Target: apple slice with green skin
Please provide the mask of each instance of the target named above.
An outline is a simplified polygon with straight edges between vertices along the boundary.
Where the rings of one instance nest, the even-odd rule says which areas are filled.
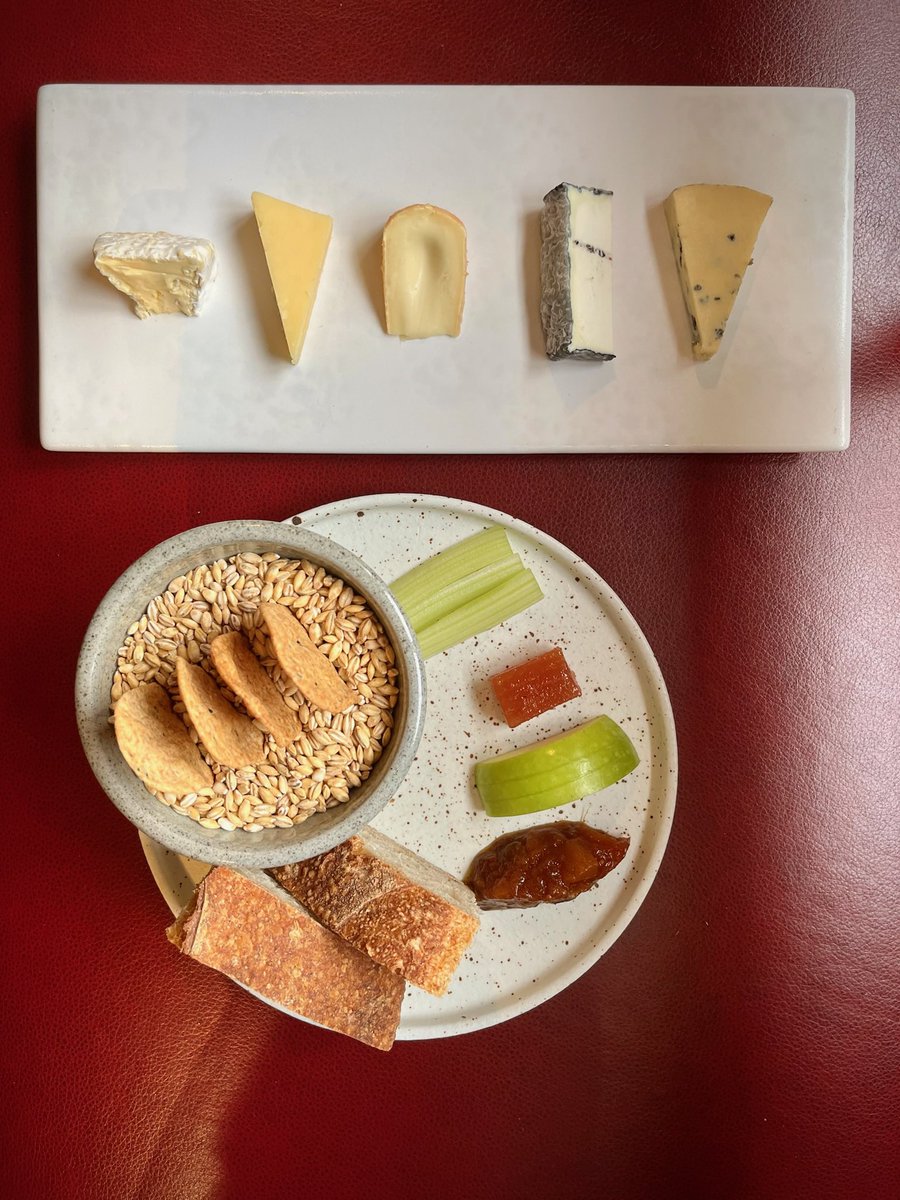
[[[613,784],[631,772],[641,761],[627,735],[609,716],[602,715],[578,727],[527,747],[509,752],[476,764],[475,782],[488,816],[514,816],[548,809],[576,801]]]

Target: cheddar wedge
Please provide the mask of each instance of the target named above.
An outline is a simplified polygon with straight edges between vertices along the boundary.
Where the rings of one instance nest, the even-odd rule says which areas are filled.
[[[251,198],[292,365],[298,362],[307,332],[333,228],[332,218],[255,191]]]

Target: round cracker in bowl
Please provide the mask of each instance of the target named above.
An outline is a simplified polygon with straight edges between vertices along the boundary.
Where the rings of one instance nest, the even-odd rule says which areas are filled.
[[[270,867],[324,853],[370,822],[389,801],[413,762],[425,719],[425,675],[415,636],[386,584],[358,557],[327,538],[294,525],[247,520],[197,527],[162,543],[137,560],[110,589],[95,613],[84,639],[76,677],[76,712],[84,750],[103,790],[133,824],[170,850],[207,863],[240,867]],[[198,758],[184,777],[205,785],[186,794],[150,790],[170,774],[157,769],[169,751],[154,722],[172,734],[172,716],[184,724]],[[285,667],[297,671],[290,649],[300,643],[319,650],[317,695],[347,706],[335,713],[318,707],[304,694],[308,679],[295,680]],[[115,715],[123,697],[138,688],[162,689],[151,704],[126,704],[133,711],[124,725],[127,761],[116,738]],[[221,739],[212,738],[199,708],[205,697],[220,723]],[[224,757],[238,741],[244,759],[221,763],[204,743],[202,729]],[[281,657],[269,633],[278,625]],[[187,666],[202,669],[209,678],[199,679]],[[181,762],[190,750],[179,740]]]

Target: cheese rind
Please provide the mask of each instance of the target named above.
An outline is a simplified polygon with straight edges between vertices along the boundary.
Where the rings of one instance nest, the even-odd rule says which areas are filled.
[[[561,183],[544,197],[544,207],[541,217],[541,315],[547,355],[550,359],[576,358],[606,361],[614,358],[612,321],[613,289],[611,244],[612,236],[612,191]]]
[[[333,222],[331,217],[255,191],[251,198],[291,362],[296,365],[302,351],[332,234]]]
[[[94,265],[99,272],[133,301],[137,316],[143,319],[160,313],[181,312],[189,316],[199,315],[218,270],[214,246],[207,240],[158,232],[109,232],[99,235],[93,244]]]
[[[747,187],[709,184],[695,184],[676,188],[666,200],[664,208],[691,329],[693,357],[700,362],[710,359],[719,348],[746,269],[750,265],[758,235],[773,198]]]
[[[406,339],[419,339],[442,335],[456,337],[460,333],[464,305],[467,268],[467,243],[465,226],[457,217],[443,209],[428,204],[416,204],[395,212],[385,224],[382,240],[382,268],[386,326],[387,333]]]

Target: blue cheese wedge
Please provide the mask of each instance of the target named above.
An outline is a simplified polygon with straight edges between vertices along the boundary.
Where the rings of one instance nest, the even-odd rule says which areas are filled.
[[[180,312],[188,316],[199,315],[216,274],[216,255],[212,243],[203,239],[160,232],[110,232],[99,235],[93,246],[94,265],[101,274],[133,301],[137,316],[143,319],[154,314]]]
[[[758,234],[772,201],[772,197],[746,187],[726,185],[695,184],[676,188],[666,200],[664,207],[691,329],[693,357],[700,362],[710,359],[719,348],[745,272],[751,262]]]
[[[575,358],[605,361],[613,359],[612,294],[612,191],[562,183],[545,195],[541,223],[541,315],[547,355],[550,359]]]

